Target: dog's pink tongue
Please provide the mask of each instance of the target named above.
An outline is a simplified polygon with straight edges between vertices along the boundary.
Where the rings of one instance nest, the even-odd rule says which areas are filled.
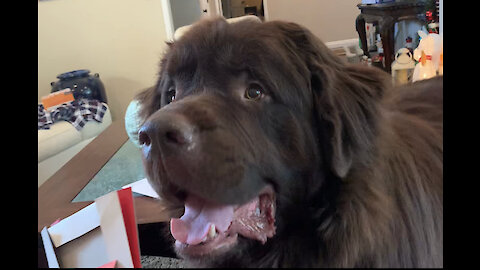
[[[180,242],[192,245],[200,244],[207,234],[211,225],[214,224],[217,230],[224,233],[230,225],[233,218],[233,206],[227,205],[221,205],[208,202],[194,195],[189,195],[185,203],[185,213],[180,219],[172,218],[170,226],[171,232],[174,238]]]

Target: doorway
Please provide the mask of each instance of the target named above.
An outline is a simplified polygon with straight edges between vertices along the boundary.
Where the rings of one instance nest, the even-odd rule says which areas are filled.
[[[191,24],[198,20],[203,16],[209,16],[208,9],[208,0],[161,0],[161,3],[163,12],[164,22],[166,30],[167,39],[171,41],[173,40],[174,34],[177,29],[183,26]]]
[[[264,4],[265,0],[161,0],[163,12],[164,21],[166,29],[167,39],[172,41],[176,30],[181,27],[192,24],[201,18],[207,16],[211,17],[218,16],[222,16],[228,19],[248,15],[255,15],[265,22],[266,14]]]
[[[263,22],[265,19],[264,5],[263,0],[219,0],[221,3],[222,14],[226,19],[244,16],[247,15],[253,15],[259,17]]]

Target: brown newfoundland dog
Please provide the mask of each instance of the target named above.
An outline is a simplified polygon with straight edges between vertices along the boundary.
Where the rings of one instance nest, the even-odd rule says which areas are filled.
[[[142,105],[141,117],[144,121],[139,133],[146,173],[151,184],[171,207],[185,207],[184,215],[171,219],[170,228],[177,254],[193,265],[211,267],[232,266],[255,267],[443,267],[443,78],[439,77],[398,88],[390,87],[391,78],[380,69],[348,64],[338,58],[308,30],[294,23],[275,21],[263,23],[247,21],[230,24],[219,18],[198,22],[179,39],[172,43],[161,61],[158,84],[137,96]]]

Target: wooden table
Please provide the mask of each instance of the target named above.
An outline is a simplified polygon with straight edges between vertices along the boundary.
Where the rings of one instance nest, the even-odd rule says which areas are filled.
[[[123,121],[115,121],[104,131],[93,140],[42,185],[38,189],[38,232],[58,219],[62,219],[91,204],[94,201],[86,202],[79,202],[71,203],[76,196],[90,181],[128,139]],[[169,221],[171,216],[176,216],[179,214],[178,209],[174,211],[168,211],[160,201],[149,197],[141,196],[139,197],[134,197],[134,202],[136,214],[137,224],[142,224]]]
[[[391,65],[394,59],[394,29],[395,23],[404,20],[417,20],[422,22],[426,22],[424,11],[425,3],[421,2],[392,2],[394,3],[376,4],[358,4],[357,7],[361,10],[361,14],[358,15],[356,19],[356,28],[361,42],[364,55],[369,56],[366,36],[365,23],[369,23],[378,22],[379,31],[384,51],[385,63],[385,69],[387,72],[391,72]]]

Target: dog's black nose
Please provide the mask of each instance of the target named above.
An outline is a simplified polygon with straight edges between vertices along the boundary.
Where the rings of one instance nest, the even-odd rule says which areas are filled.
[[[138,138],[141,145],[144,146],[150,146],[151,142],[150,136],[148,135],[147,128],[144,126],[143,125],[138,134]]]
[[[155,148],[159,148],[162,153],[166,154],[187,148],[192,144],[194,136],[193,132],[194,128],[184,116],[180,114],[170,113],[164,113],[156,115],[146,121],[139,131],[138,135],[140,144],[144,147]]]

